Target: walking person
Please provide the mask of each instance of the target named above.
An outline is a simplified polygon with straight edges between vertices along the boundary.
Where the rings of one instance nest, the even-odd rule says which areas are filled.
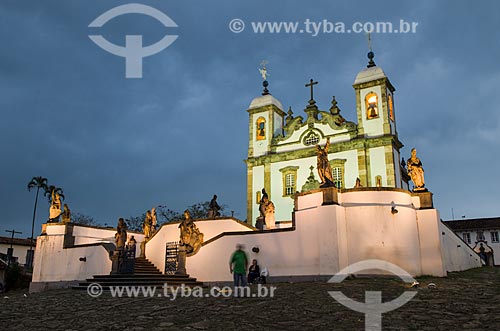
[[[247,286],[246,276],[246,272],[248,267],[248,259],[247,255],[243,249],[243,245],[237,243],[236,250],[232,255],[229,263],[230,267],[230,272],[233,273],[234,283],[235,297],[238,293],[238,288],[245,287]]]

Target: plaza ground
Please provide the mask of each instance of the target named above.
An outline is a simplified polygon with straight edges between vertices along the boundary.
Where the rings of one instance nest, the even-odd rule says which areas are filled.
[[[272,285],[277,287],[274,298],[178,298],[172,301],[167,298],[113,298],[106,292],[97,298],[90,297],[86,291],[57,290],[33,294],[22,291],[9,292],[0,296],[0,330],[221,330],[364,330],[364,315],[350,310],[336,302],[327,291],[338,290],[357,301],[364,301],[364,290],[382,291],[384,301],[394,299],[406,290],[411,290],[408,285],[395,279],[381,278],[355,278],[336,284],[322,282],[278,283]],[[458,273],[451,273],[447,278],[422,277],[418,279],[421,285],[416,296],[409,302],[397,310],[383,314],[383,330],[500,330],[500,268],[480,268]],[[427,288],[428,283],[435,283],[438,288]]]

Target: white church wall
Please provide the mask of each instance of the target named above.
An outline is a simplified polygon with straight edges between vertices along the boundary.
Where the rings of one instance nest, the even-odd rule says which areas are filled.
[[[13,256],[14,258],[18,258],[17,263],[24,265],[26,262],[27,252],[29,251],[30,247],[31,246],[13,244],[12,246],[13,250]],[[8,250],[11,246],[10,244],[0,244],[0,253],[7,254]],[[35,247],[32,248],[35,249]]]
[[[359,171],[357,154],[357,150],[351,150],[332,154],[328,155],[330,160],[337,159],[345,159],[346,161],[344,168],[345,173],[344,174],[344,188],[353,188],[356,182],[356,178],[359,177]],[[315,174],[317,177],[317,171],[315,168]]]
[[[151,262],[163,273],[165,266],[166,242],[178,242],[180,234],[179,226],[179,222],[174,223],[168,223],[162,226],[158,231],[146,244],[146,258]],[[230,232],[247,231],[252,230],[248,226],[233,219],[218,219],[216,220],[203,220],[195,221],[196,226],[204,236],[204,241],[207,241],[223,232]],[[201,248],[201,252],[205,248]]]
[[[251,234],[225,236],[205,246],[195,255],[187,259],[187,271],[191,276],[203,281],[232,281],[232,275],[229,271],[229,260],[237,244],[243,244],[250,260],[257,259],[260,266],[268,268],[270,276],[319,275],[320,271],[320,256],[319,252],[320,244],[318,236],[318,222],[315,218],[315,208],[303,211],[304,216],[301,221],[296,223],[297,230],[282,232],[258,232]],[[259,253],[252,252],[253,247],[259,247]]]
[[[251,205],[252,203],[252,211],[253,219],[251,220],[247,220],[251,222],[251,224],[255,224],[256,220],[256,219],[260,214],[259,209],[259,205],[257,202],[257,192],[261,192],[261,191],[264,187],[264,166],[254,166],[253,169],[252,190],[253,192]]]
[[[422,273],[424,275],[429,275],[446,276],[446,271],[444,261],[443,249],[440,236],[441,234],[439,230],[439,216],[436,209],[432,209],[428,210],[417,210],[417,223],[419,231],[420,253],[421,257]]]
[[[348,250],[349,254],[348,259],[349,264],[368,259],[381,259],[396,264],[413,275],[421,274],[420,263],[414,263],[420,260],[418,230],[415,211],[412,207],[409,194],[395,191],[380,192],[372,191],[362,191],[358,192],[349,192],[342,194],[342,204],[346,207],[345,212],[347,231]],[[396,206],[398,213],[391,213],[391,206]]]
[[[386,171],[385,152],[385,147],[381,147],[369,148],[370,163],[369,168],[370,166],[371,181],[373,187],[376,183],[376,176],[381,176],[382,180],[382,186],[387,188],[387,175]]]
[[[395,167],[395,173],[396,181],[395,186],[399,188],[402,188],[402,181],[400,169],[400,156],[399,152],[395,149],[393,149],[393,163]]]
[[[283,117],[276,112],[274,112],[274,129],[273,136],[277,136],[282,134],[283,128]]]

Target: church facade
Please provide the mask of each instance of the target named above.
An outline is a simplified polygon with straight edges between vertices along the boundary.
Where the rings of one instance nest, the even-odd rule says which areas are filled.
[[[408,178],[404,165],[401,165],[400,150],[403,146],[397,135],[394,101],[395,89],[381,67],[375,65],[371,51],[367,67],[358,73],[353,84],[356,100],[357,124],[344,119],[334,97],[330,108],[327,112],[317,107],[313,94],[313,88],[317,83],[312,80],[306,85],[311,91],[311,96],[303,115],[295,116],[290,108],[286,113],[280,101],[273,96],[265,89],[261,96],[254,99],[247,110],[249,114],[249,138],[248,157],[245,161],[247,166],[247,223],[254,224],[259,214],[259,205],[263,188],[276,207],[276,221],[287,221],[291,219],[294,203],[294,197],[297,192],[305,192],[319,188],[317,169],[317,145],[324,146],[329,138],[328,156],[335,186],[341,190],[357,186],[370,187],[386,187],[408,189]]]

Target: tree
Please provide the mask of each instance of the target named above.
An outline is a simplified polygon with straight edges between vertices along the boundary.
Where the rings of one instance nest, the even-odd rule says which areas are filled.
[[[78,212],[75,212],[71,214],[71,222],[77,224],[93,226],[96,226],[101,225],[99,221],[97,221],[91,216],[86,215]]]
[[[146,213],[144,213],[139,216],[132,217],[132,216],[127,219],[126,221],[128,229],[128,230],[133,231],[142,232],[143,230],[143,224],[146,217]]]
[[[34,226],[36,214],[37,204],[39,192],[40,189],[43,189],[44,193],[44,195],[48,188],[47,183],[48,179],[40,176],[36,176],[38,177],[33,177],[31,181],[28,184],[28,190],[31,191],[31,189],[36,187],[36,195],[35,199],[33,215],[32,222],[31,234],[30,247],[30,252],[32,251],[34,235]],[[31,268],[32,265],[32,257],[31,260],[27,262]],[[33,256],[32,254],[31,257]]]
[[[59,195],[63,201],[65,198],[62,188],[57,187],[53,185],[50,185],[45,189],[44,196],[48,197],[49,204],[50,202],[51,204],[52,200],[53,193],[55,194],[59,194]]]

